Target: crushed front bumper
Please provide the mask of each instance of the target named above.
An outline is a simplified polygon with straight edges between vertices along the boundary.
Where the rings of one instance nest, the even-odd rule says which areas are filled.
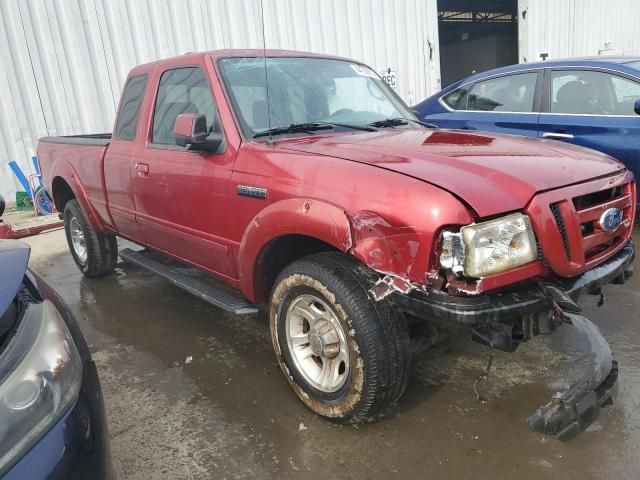
[[[633,273],[634,247],[630,240],[619,252],[602,264],[574,279],[555,280],[551,283],[540,283],[515,291],[471,297],[456,297],[437,292],[431,292],[427,295],[415,292],[408,294],[394,293],[392,299],[401,310],[414,316],[443,324],[471,329],[475,339],[496,348],[507,351],[514,351],[519,343],[541,333],[549,333],[562,324],[572,324],[589,350],[589,366],[582,376],[568,388],[555,393],[549,403],[539,408],[527,420],[533,430],[563,440],[571,439],[598,418],[601,407],[611,403],[617,390],[618,367],[609,345],[595,324],[583,316],[575,300],[583,294],[598,292],[601,286],[610,283],[624,283]]]
[[[516,289],[498,293],[464,297],[449,295],[443,292],[432,291],[427,294],[416,291],[406,294],[394,291],[391,298],[400,310],[423,319],[448,325],[472,328],[493,323],[507,322],[511,319],[552,311],[553,306],[542,286],[532,284]],[[602,286],[609,283],[623,283],[633,274],[634,246],[630,240],[624,247],[608,260],[577,277],[570,279],[555,279],[551,284],[570,296],[572,300],[577,300],[582,294],[596,291]]]

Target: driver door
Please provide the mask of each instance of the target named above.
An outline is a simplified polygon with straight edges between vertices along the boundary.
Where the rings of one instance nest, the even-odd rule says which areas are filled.
[[[228,194],[233,162],[231,148],[220,154],[213,154],[188,150],[175,144],[174,133],[175,118],[181,113],[201,113],[206,116],[209,129],[220,129],[215,102],[203,65],[186,65],[182,67],[156,72],[153,84],[157,88],[147,141],[142,143],[135,154],[133,188],[137,220],[141,226],[145,244],[230,279],[236,279],[236,274],[228,235],[229,215]]]

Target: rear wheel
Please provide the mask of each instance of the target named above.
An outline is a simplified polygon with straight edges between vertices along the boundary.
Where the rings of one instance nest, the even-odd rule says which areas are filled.
[[[99,277],[107,274],[114,270],[117,262],[117,241],[114,235],[95,231],[88,222],[77,201],[74,199],[67,202],[63,214],[66,236],[70,251],[75,262],[83,273],[89,277]]]
[[[368,290],[376,278],[371,271],[347,255],[335,253],[322,253],[294,262],[279,275],[272,293],[270,313],[271,334],[276,355],[283,372],[299,399],[317,414],[346,423],[355,423],[375,418],[387,412],[404,392],[410,371],[409,335],[405,319],[385,301],[375,302],[369,297]]]

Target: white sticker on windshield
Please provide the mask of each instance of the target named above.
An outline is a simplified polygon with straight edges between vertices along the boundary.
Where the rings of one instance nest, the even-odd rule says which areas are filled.
[[[351,64],[351,68],[359,75],[363,76],[367,76],[373,78],[378,78],[378,77],[374,71],[373,71],[369,68],[363,65],[355,64]]]

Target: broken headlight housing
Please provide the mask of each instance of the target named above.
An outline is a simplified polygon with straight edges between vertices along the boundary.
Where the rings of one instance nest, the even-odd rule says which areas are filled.
[[[537,245],[534,233],[529,219],[525,214],[515,213],[497,219],[462,227],[459,234],[444,232],[440,257],[440,263],[442,267],[471,278],[477,278],[511,269],[535,260],[537,256]]]
[[[464,271],[465,253],[465,248],[459,233],[455,233],[446,231],[442,235],[442,242],[440,252],[440,264],[442,268],[450,270],[457,275],[461,275]]]
[[[72,337],[61,315],[52,302],[46,300],[41,303],[29,304],[12,339],[0,356],[0,476],[27,451],[64,415],[77,399],[80,389],[82,374],[82,362]]]

